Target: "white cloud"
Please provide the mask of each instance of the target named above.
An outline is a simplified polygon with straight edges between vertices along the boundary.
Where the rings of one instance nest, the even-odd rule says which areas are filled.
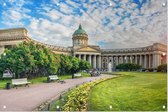
[[[69,14],[73,13],[73,9],[67,5],[62,3],[60,5],[60,10],[65,13],[68,14]]]
[[[34,38],[40,41],[45,42],[56,45],[65,46],[71,46],[72,44],[71,38],[73,33],[78,27],[79,23],[81,23],[83,27],[89,35],[89,44],[97,44],[102,41],[106,43],[103,47],[106,48],[115,48],[134,47],[138,47],[153,44],[153,42],[160,42],[164,43],[167,38],[167,30],[166,32],[167,26],[167,11],[166,7],[163,7],[162,4],[165,3],[165,0],[152,0],[147,2],[143,4],[140,10],[137,7],[139,6],[135,3],[129,1],[131,0],[123,0],[119,3],[114,3],[116,2],[111,1],[112,6],[109,6],[109,0],[97,0],[95,4],[90,3],[94,1],[89,0],[88,3],[84,3],[85,1],[81,4],[76,3],[72,1],[66,1],[66,4],[57,0],[52,1],[53,4],[48,3],[46,4],[41,4],[42,7],[38,7],[38,11],[37,9],[35,13],[43,15],[42,17],[35,17],[29,14],[32,9],[25,8],[23,5],[27,3],[23,0],[16,1],[18,0],[10,0],[11,5],[12,4],[16,3],[16,5],[2,12],[3,16],[3,21],[5,25],[11,26],[24,25],[23,19],[27,18],[30,22],[27,27],[32,38]],[[110,22],[104,27],[102,20],[105,20],[105,18],[109,18]],[[74,9],[78,9],[82,14],[82,16],[74,14]],[[123,23],[119,25],[118,24],[120,20],[123,20]],[[114,8],[119,4],[120,4],[120,8]],[[152,14],[157,13],[155,12],[160,12],[153,16]],[[61,11],[67,14],[66,15],[60,12]],[[59,2],[59,6],[55,5]],[[126,14],[130,13],[130,17]],[[86,10],[82,9],[86,7]],[[119,16],[116,15],[118,12]],[[124,14],[125,10],[127,12]],[[115,0],[113,1],[119,1]],[[60,11],[57,10],[60,9]]]
[[[11,27],[17,27],[24,26],[24,22],[23,24],[22,20],[28,18],[29,20],[30,16],[25,13],[28,13],[32,10],[28,9],[27,9],[23,7],[22,7],[25,3],[29,3],[31,2],[26,2],[23,0],[10,0],[8,1],[10,5],[13,5],[13,7],[9,7],[5,9],[7,10],[2,11],[2,16],[3,14],[2,19],[2,23],[3,23],[8,26]]]
[[[28,27],[31,32],[32,35],[30,36],[32,37],[43,42],[45,42],[56,45],[65,46],[70,45],[69,41],[71,41],[71,36],[69,35],[72,31],[65,26],[61,24],[57,23],[54,23],[46,19],[40,19],[40,20],[33,18],[35,19],[31,20],[31,24],[28,26],[30,27]],[[49,39],[46,39],[47,38]]]
[[[3,6],[6,6],[6,3],[3,3]]]

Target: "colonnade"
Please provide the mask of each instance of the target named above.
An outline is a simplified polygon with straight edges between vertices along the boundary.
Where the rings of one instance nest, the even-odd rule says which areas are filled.
[[[142,66],[142,68],[158,68],[156,67],[162,64],[167,62],[166,61],[162,59],[167,57],[165,56],[167,55],[163,56],[163,54],[159,53],[150,53],[148,54],[133,54],[123,55],[125,54],[121,55],[122,54],[118,55],[106,55],[102,56],[102,68],[106,68],[108,67],[108,63],[111,63],[112,64],[112,68],[119,64],[124,63],[133,63],[138,64]]]
[[[78,58],[89,62],[93,68],[99,68],[100,70],[101,66],[101,54],[75,54],[74,56]]]
[[[157,66],[162,65],[160,64],[166,63],[166,55],[162,56],[164,55],[161,53],[150,53],[144,54],[145,53],[141,54],[117,54],[119,55],[115,54],[102,54],[104,55],[98,54],[75,54],[74,56],[80,59],[87,61],[91,64],[93,68],[97,68],[99,69],[103,68],[107,69],[108,68],[108,64],[110,63],[112,64],[112,68],[113,68],[117,65],[123,63],[133,63],[138,64],[142,66],[142,68],[157,68]],[[164,60],[163,62],[163,58],[165,58]]]

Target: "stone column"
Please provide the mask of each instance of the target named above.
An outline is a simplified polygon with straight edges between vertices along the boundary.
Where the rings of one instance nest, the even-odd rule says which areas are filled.
[[[157,68],[161,63],[161,55],[160,54],[156,54],[155,57],[155,67]]]
[[[109,58],[110,57],[106,56],[105,55],[107,62],[105,62],[105,68],[107,69],[108,68]]]
[[[153,68],[156,68],[156,54],[153,54]]]
[[[147,57],[145,53],[144,58],[144,68],[147,68]]]
[[[126,62],[127,64],[128,62],[128,56],[125,56]]]
[[[158,54],[158,62],[159,60],[158,66],[161,65],[161,54]]]
[[[118,65],[118,56],[116,56],[116,65]]]
[[[77,54],[79,55],[79,59],[81,59],[81,54]]]
[[[148,57],[149,55],[148,59],[150,60],[148,60],[149,66],[150,69],[151,67],[151,55],[149,53]]]
[[[93,60],[93,68],[96,68],[96,55],[94,55]]]
[[[92,67],[91,55],[89,55],[89,62]]]
[[[140,55],[140,63],[139,63],[142,67],[142,55]]]
[[[98,68],[101,69],[101,54],[98,58]]]
[[[137,56],[138,55],[135,55],[135,63],[136,65],[138,61]]]
[[[114,59],[113,55],[111,59],[111,64],[112,66],[111,65],[112,69],[114,65],[113,59],[114,61],[113,57]]]
[[[130,63],[133,63],[133,57],[134,56],[130,55]]]
[[[86,62],[86,55],[85,53],[83,57],[84,59]]]
[[[159,59],[158,54],[155,54],[155,65],[156,69],[159,64]]]

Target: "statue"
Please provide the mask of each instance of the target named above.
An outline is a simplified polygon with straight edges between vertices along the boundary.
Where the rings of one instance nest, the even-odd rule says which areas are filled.
[[[108,72],[112,72],[112,66],[111,61],[108,65]]]

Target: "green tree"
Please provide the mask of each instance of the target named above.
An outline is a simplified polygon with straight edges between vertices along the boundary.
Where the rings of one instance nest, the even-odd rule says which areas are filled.
[[[75,57],[70,57],[71,62],[72,64],[71,73],[75,73],[79,71],[79,59]]]
[[[57,73],[59,66],[59,58],[47,48],[43,46],[38,44],[34,44],[33,42],[23,42],[17,46],[10,49],[6,49],[5,51],[6,55],[1,55],[0,64],[1,68],[0,69],[0,74],[2,74],[4,70],[8,68],[9,69],[16,74],[16,78],[22,77],[26,77],[30,78],[47,75]]]
[[[0,75],[2,75],[4,70],[9,69],[16,74],[16,78],[24,77],[31,78],[42,76],[46,76],[48,75],[55,74],[59,73],[60,75],[65,74],[73,73],[77,72],[81,70],[88,69],[90,68],[90,64],[88,62],[80,60],[77,58],[61,54],[61,55],[53,53],[51,50],[42,45],[33,43],[34,42],[24,42],[12,48],[8,49],[5,50],[6,55],[1,55],[0,62]]]
[[[92,68],[91,67],[91,66],[89,62],[83,60],[82,59],[79,63],[80,70],[84,70]]]
[[[59,67],[61,75],[66,73],[70,73],[71,72],[72,64],[69,56],[68,56],[61,54],[60,57],[60,69]]]

